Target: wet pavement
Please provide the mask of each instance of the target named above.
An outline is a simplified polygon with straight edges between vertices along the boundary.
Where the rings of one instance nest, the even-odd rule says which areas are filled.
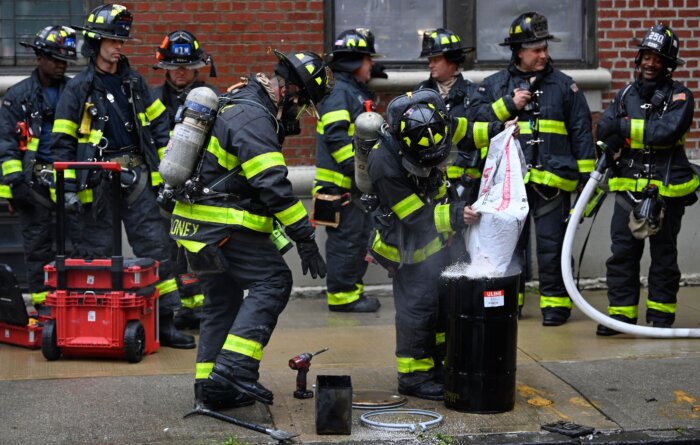
[[[368,291],[380,297],[383,306],[377,314],[342,314],[329,312],[319,288],[296,289],[263,356],[260,381],[275,393],[275,404],[268,407],[261,404],[225,412],[230,415],[271,428],[297,434],[296,443],[332,444],[337,443],[525,444],[604,443],[700,443],[700,339],[644,339],[624,335],[605,338],[595,336],[595,324],[575,308],[571,319],[564,327],[542,328],[537,299],[529,294],[519,325],[515,409],[501,414],[471,414],[448,410],[443,404],[409,397],[405,408],[431,410],[445,417],[441,426],[418,433],[379,430],[361,425],[358,417],[365,411],[353,410],[351,435],[316,435],[315,399],[299,400],[292,397],[297,372],[288,368],[288,359],[303,352],[314,352],[326,347],[331,348],[313,359],[307,381],[311,389],[318,375],[351,375],[353,391],[372,390],[396,392],[394,309],[388,286],[375,286]],[[0,344],[0,444],[243,444],[278,443],[269,436],[209,418],[201,417],[182,418],[192,406],[195,351],[165,348],[135,364],[116,360],[62,359],[48,363],[38,351]],[[677,327],[700,327],[700,287],[682,287],[679,297]],[[563,420],[594,428],[596,433],[577,439],[541,430],[541,425]],[[584,295],[599,309],[607,305],[604,291],[584,291]],[[396,417],[395,421],[407,422],[424,421],[428,418]]]

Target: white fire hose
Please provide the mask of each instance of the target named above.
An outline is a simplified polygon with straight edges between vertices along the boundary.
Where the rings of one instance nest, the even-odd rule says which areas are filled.
[[[563,244],[561,259],[561,267],[564,282],[570,297],[583,313],[594,321],[622,333],[640,336],[660,338],[700,338],[700,329],[682,328],[662,328],[634,325],[614,319],[598,311],[583,298],[576,286],[573,276],[573,271],[571,262],[573,245],[576,231],[586,206],[602,177],[605,169],[603,165],[598,165],[595,171],[591,173],[590,177],[576,203],[568,223]]]

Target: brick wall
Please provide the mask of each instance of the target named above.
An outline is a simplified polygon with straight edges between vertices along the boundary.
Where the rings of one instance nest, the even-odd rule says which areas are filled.
[[[150,67],[156,62],[155,55],[156,49],[168,33],[178,29],[186,29],[195,34],[205,51],[213,55],[218,77],[207,81],[224,91],[228,86],[238,82],[240,77],[253,72],[272,73],[277,58],[268,49],[273,48],[285,52],[297,49],[311,50],[321,54],[323,50],[323,0],[275,0],[259,1],[245,0],[225,1],[188,0],[183,2],[167,1],[120,1],[134,13],[134,26],[131,33],[142,42],[130,44],[126,51],[132,65],[145,76],[152,86],[163,82],[163,70],[154,71]],[[302,134],[288,139],[285,143],[285,154],[289,165],[313,165],[315,149],[315,120],[307,117],[302,123]],[[200,73],[207,77],[209,69],[204,67]]]
[[[163,72],[150,69],[155,60],[155,51],[166,34],[176,29],[185,28],[197,36],[205,50],[213,54],[219,77],[209,81],[223,90],[250,72],[270,72],[275,62],[274,56],[268,54],[268,47],[286,51],[297,49],[309,49],[319,53],[323,52],[323,0],[283,0],[279,1],[229,0],[210,1],[206,0],[176,2],[155,0],[123,2],[135,15],[133,34],[142,41],[131,45],[127,52],[133,65],[153,84],[162,82]],[[700,0],[598,0],[598,30],[599,66],[612,71],[613,83],[610,91],[604,93],[604,107],[619,89],[632,79],[634,70],[635,44],[639,42],[647,29],[661,20],[677,32],[681,41],[680,56],[688,62],[676,71],[674,77],[688,86],[700,101],[700,56]],[[302,123],[302,134],[285,141],[285,154],[290,165],[307,165],[313,163],[315,144],[315,121],[307,117]],[[696,159],[700,156],[700,106],[686,145]],[[383,96],[382,100],[384,107],[389,97]],[[201,74],[206,74],[208,69],[204,68]]]
[[[613,80],[611,90],[604,94],[604,108],[614,96],[615,93],[633,78],[634,68],[634,58],[637,52],[636,45],[640,43],[646,30],[660,21],[674,29],[680,40],[680,49],[679,56],[686,61],[685,65],[678,68],[674,75],[675,79],[685,84],[694,94],[696,101],[695,117],[686,146],[691,157],[700,159],[700,109],[697,104],[700,99],[700,25],[700,0],[598,0],[598,30],[599,66],[611,71]]]

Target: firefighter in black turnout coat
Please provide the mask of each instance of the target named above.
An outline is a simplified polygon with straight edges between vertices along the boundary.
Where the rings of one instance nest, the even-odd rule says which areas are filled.
[[[193,34],[185,30],[177,30],[167,35],[156,52],[156,57],[158,61],[152,68],[165,70],[165,79],[164,83],[154,88],[154,96],[160,99],[167,111],[169,120],[169,127],[172,132],[175,125],[175,117],[179,108],[184,105],[186,97],[193,88],[206,87],[212,90],[215,94],[219,94],[217,89],[199,78],[200,68],[211,64],[210,77],[217,77],[212,57],[205,53],[199,42]],[[170,239],[170,258],[172,262],[177,264],[176,269],[178,290],[181,300],[181,309],[176,312],[175,319],[175,324],[178,329],[198,328],[201,317],[201,308],[204,298],[197,279],[187,273],[187,266],[184,255],[178,255],[178,247],[174,241]],[[169,232],[172,206],[160,205],[164,224]],[[161,160],[164,153],[159,152]]]
[[[13,208],[19,211],[27,272],[28,289],[33,303],[40,313],[44,312],[41,306],[45,300],[48,288],[44,284],[43,266],[53,260],[55,256],[52,245],[54,232],[51,227],[53,204],[50,195],[51,173],[53,159],[51,153],[51,135],[57,103],[69,79],[65,74],[68,61],[76,60],[76,33],[72,28],[61,26],[48,26],[37,33],[32,42],[20,42],[20,44],[33,49],[37,58],[37,67],[28,78],[9,88],[0,109],[0,161],[2,168],[2,183],[0,187],[0,197],[9,199]],[[80,241],[79,223],[72,217],[68,226],[72,243],[75,249]]]
[[[173,265],[169,258],[168,235],[161,221],[153,187],[162,181],[158,172],[159,158],[158,153],[168,142],[167,112],[159,99],[153,97],[144,79],[130,67],[122,51],[124,42],[131,39],[129,35],[133,16],[123,5],[107,4],[95,8],[87,18],[83,31],[85,39],[82,49],[84,56],[91,58],[88,67],[68,82],[59,101],[53,131],[52,153],[55,161],[117,161],[126,170],[122,172],[122,184],[124,188],[121,213],[129,243],[137,256],[159,260],[160,345],[180,348],[195,348],[194,337],[177,332],[173,320],[174,312],[180,305]],[[82,248],[89,257],[106,257],[111,255],[112,237],[112,206],[108,178],[100,171],[66,171],[66,210],[81,213],[83,235]]]
[[[296,243],[304,274],[310,272],[313,278],[325,276],[325,264],[314,239],[314,231],[303,205],[293,192],[281,146],[286,135],[300,134],[299,117],[306,107],[312,109],[330,90],[331,74],[319,56],[309,51],[294,52],[284,55],[275,51],[279,61],[272,79],[261,73],[249,76],[248,80],[220,98],[220,108],[193,182],[202,186],[184,195],[178,195],[172,218],[171,236],[185,248],[189,267],[199,278],[205,297],[197,358],[195,390],[196,403],[214,407],[237,406],[256,400],[268,404],[273,403],[273,394],[258,382],[260,361],[280,315],[287,303],[292,288],[292,274],[270,236],[276,220],[286,228],[286,234]],[[243,298],[244,290],[248,290],[247,298]]]
[[[646,306],[646,322],[656,327],[671,327],[675,319],[677,293],[681,275],[677,261],[677,238],[686,206],[697,199],[694,193],[700,183],[692,170],[684,149],[684,142],[693,120],[694,99],[690,90],[670,77],[676,67],[685,62],[678,57],[679,40],[676,34],[666,26],[659,24],[648,30],[640,46],[635,61],[636,80],[620,90],[597,125],[597,139],[605,143],[613,175],[608,182],[610,190],[617,193],[611,226],[612,254],[606,263],[609,306],[608,311],[612,318],[632,324],[637,324],[640,293],[640,261],[644,250],[645,238],[649,238],[651,261],[649,270],[648,295]],[[599,324],[596,333],[603,336],[615,335],[619,332]]]
[[[354,183],[355,177],[354,152],[352,144],[355,120],[360,114],[373,108],[374,94],[367,89],[366,83],[370,80],[374,57],[378,57],[374,45],[374,37],[369,30],[359,28],[342,32],[335,41],[329,65],[334,74],[335,85],[331,93],[318,106],[320,118],[317,127],[316,173],[313,191],[315,205],[321,205],[325,196],[339,197],[339,222],[332,221],[330,226],[316,218],[316,224],[326,225],[327,299],[329,310],[341,312],[374,312],[381,306],[377,297],[369,297],[364,294],[363,277],[367,269],[365,258],[367,244],[371,229],[370,215],[359,202],[361,194]]]
[[[484,131],[488,138],[498,133],[504,126],[499,120],[491,124],[467,122],[465,118],[449,118],[443,101],[435,91],[428,89],[397,97],[389,104],[387,112],[389,128],[380,133],[378,142],[370,152],[368,159],[368,172],[379,201],[379,207],[374,215],[375,233],[372,240],[371,253],[376,260],[392,273],[396,315],[398,389],[399,393],[432,400],[443,400],[441,365],[444,355],[439,346],[443,343],[446,317],[438,308],[444,307],[445,295],[439,284],[439,274],[451,262],[446,247],[452,234],[477,220],[478,216],[464,201],[451,201],[448,192],[444,164],[454,143],[461,151],[475,150],[474,134]]]
[[[416,90],[427,88],[437,91],[443,99],[450,116],[471,118],[476,110],[470,106],[471,101],[475,94],[478,85],[462,77],[461,67],[465,60],[465,55],[475,48],[463,46],[460,37],[451,30],[443,28],[424,31],[422,49],[419,57],[429,59],[430,78],[417,85]],[[485,156],[489,145],[477,146],[481,150],[474,152],[459,152],[447,168],[447,176],[456,188],[460,186],[471,196],[463,195],[467,201],[475,201],[478,190],[478,180],[481,176],[481,161]],[[488,144],[488,140],[480,142]]]
[[[565,221],[571,205],[571,192],[584,183],[594,168],[594,148],[591,131],[591,115],[584,96],[572,79],[553,67],[548,54],[548,41],[560,41],[549,33],[546,17],[534,12],[528,12],[516,17],[509,30],[509,35],[501,45],[510,47],[512,52],[511,62],[507,68],[486,78],[478,89],[472,105],[477,109],[479,119],[488,121],[495,119],[503,121],[517,117],[520,128],[519,138],[528,168],[525,179],[531,216],[534,220],[537,243],[537,259],[540,288],[540,305],[544,326],[557,326],[565,323],[570,315],[572,304],[564,285],[560,265],[560,259],[565,229]],[[515,252],[522,257],[522,265],[525,266],[525,251],[530,232],[528,219]],[[523,276],[519,300],[521,307],[525,280]]]

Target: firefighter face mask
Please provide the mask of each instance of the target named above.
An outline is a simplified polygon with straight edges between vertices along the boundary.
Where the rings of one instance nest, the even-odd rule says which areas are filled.
[[[318,114],[313,104],[304,97],[297,86],[291,83],[286,83],[286,85],[280,85],[280,90],[284,86],[285,92],[280,104],[277,117],[284,129],[285,136],[296,135],[301,134],[300,120],[305,113],[318,119]]]

